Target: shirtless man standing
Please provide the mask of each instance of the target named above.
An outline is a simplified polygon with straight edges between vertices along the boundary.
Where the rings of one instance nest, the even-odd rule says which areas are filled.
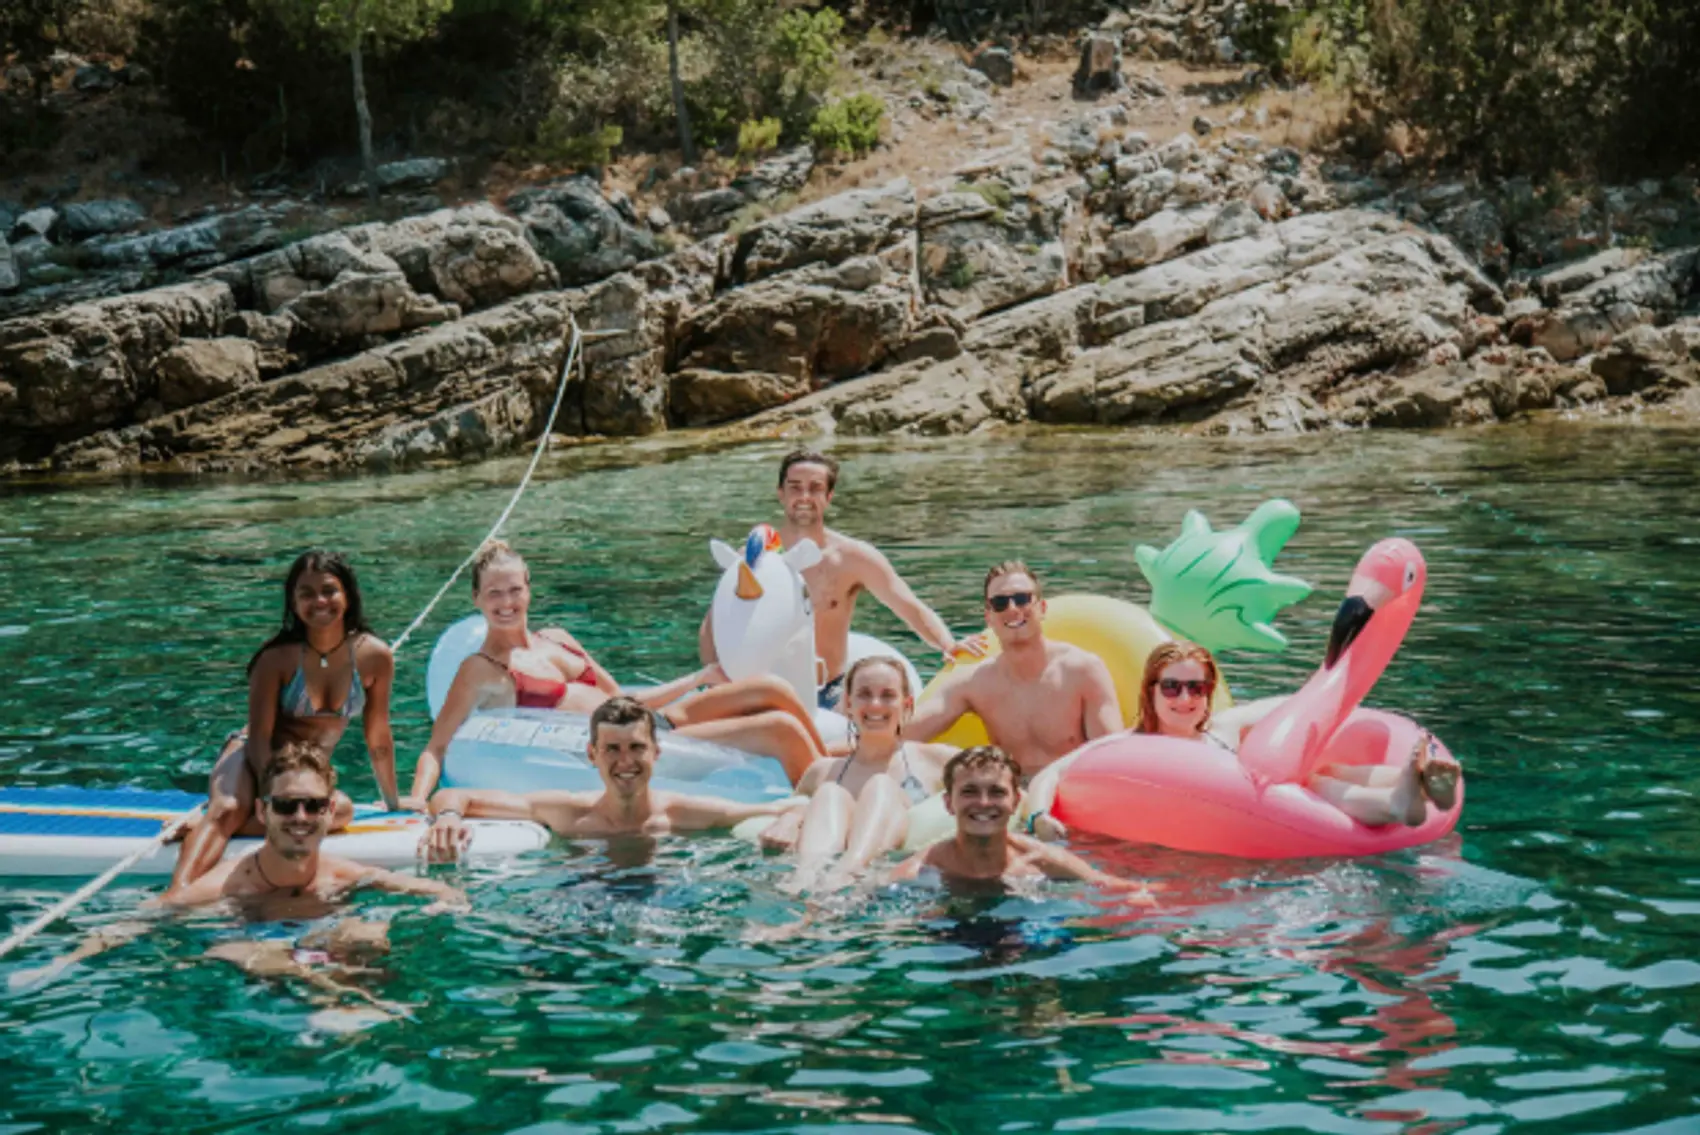
[[[1015,758],[1024,781],[1086,742],[1124,728],[1112,678],[1102,659],[1084,649],[1044,638],[1042,623],[1046,608],[1037,576],[1021,561],[1006,561],[989,569],[983,587],[987,621],[1002,650],[997,657],[953,675],[919,705],[905,732],[917,741],[930,741],[945,732],[964,714],[975,713],[982,719],[993,743]]]
[[[775,816],[796,805],[792,798],[750,805],[724,799],[651,791],[650,784],[658,754],[654,712],[633,698],[618,696],[601,703],[590,716],[588,754],[603,782],[602,792],[547,790],[523,794],[492,790],[444,789],[431,796],[429,808],[436,818],[419,845],[432,862],[455,860],[470,839],[462,817],[519,819],[539,822],[559,836],[588,838],[728,828],[755,816]]]
[[[980,746],[961,751],[944,766],[945,805],[956,821],[956,834],[933,844],[902,863],[891,876],[895,880],[911,880],[931,870],[949,881],[999,881],[1007,883],[1028,879],[1047,878],[1087,882],[1107,890],[1126,892],[1131,901],[1149,905],[1153,902],[1144,883],[1107,875],[1069,852],[1007,831],[1008,822],[1019,802],[1018,767],[1008,754],[993,746]]]
[[[838,462],[818,452],[800,449],[784,457],[779,472],[778,498],[785,516],[778,533],[787,549],[806,539],[815,543],[822,551],[820,563],[802,573],[812,603],[816,627],[816,648],[826,666],[827,678],[819,692],[820,708],[837,709],[842,699],[850,629],[857,598],[865,589],[898,616],[911,630],[948,659],[961,650],[978,653],[975,644],[957,641],[943,620],[915,595],[884,555],[871,545],[825,527],[825,517],[836,487]],[[699,635],[699,648],[704,664],[717,661],[710,618],[705,617]]]

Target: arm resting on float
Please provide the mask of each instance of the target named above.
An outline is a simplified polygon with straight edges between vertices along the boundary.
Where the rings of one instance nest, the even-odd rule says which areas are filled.
[[[477,703],[477,685],[472,670],[477,656],[462,661],[433,725],[431,737],[417,761],[413,783],[409,795],[409,806],[422,809],[438,786],[445,754],[456,733],[473,711]]]

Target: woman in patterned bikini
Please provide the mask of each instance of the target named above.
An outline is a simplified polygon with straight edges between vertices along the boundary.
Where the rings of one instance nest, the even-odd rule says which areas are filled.
[[[331,753],[354,717],[360,717],[373,773],[388,808],[399,807],[390,712],[390,694],[394,671],[393,653],[366,625],[359,586],[353,569],[341,555],[316,548],[297,557],[285,578],[283,624],[248,663],[248,725],[230,734],[211,773],[207,811],[184,842],[172,880],[172,892],[192,882],[219,862],[232,836],[261,832],[254,814],[254,793],[274,750],[289,742],[303,742]],[[336,793],[330,830],[344,828],[352,815],[352,802],[340,791]]]

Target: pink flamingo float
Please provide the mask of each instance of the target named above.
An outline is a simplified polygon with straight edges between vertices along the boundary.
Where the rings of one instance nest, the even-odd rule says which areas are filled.
[[[1430,801],[1422,824],[1371,826],[1356,821],[1305,785],[1313,773],[1327,765],[1403,765],[1426,743],[1442,754],[1446,750],[1408,717],[1360,706],[1402,643],[1421,603],[1427,568],[1414,543],[1391,538],[1374,545],[1358,563],[1333,628],[1324,664],[1297,693],[1281,702],[1247,733],[1237,754],[1203,741],[1134,733],[1117,734],[1087,745],[1061,777],[1052,811],[1069,828],[1176,849],[1252,858],[1288,858],[1377,854],[1432,842],[1452,830],[1464,805],[1461,781],[1452,807],[1443,812]]]

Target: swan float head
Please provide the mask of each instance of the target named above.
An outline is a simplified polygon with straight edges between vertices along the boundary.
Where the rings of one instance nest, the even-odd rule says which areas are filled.
[[[769,673],[790,681],[806,704],[813,704],[816,686],[813,612],[801,573],[821,561],[821,551],[812,541],[805,540],[785,550],[775,529],[763,523],[750,531],[740,552],[720,540],[712,540],[709,548],[721,572],[712,603],[713,638],[718,659],[729,677],[738,679]]]

